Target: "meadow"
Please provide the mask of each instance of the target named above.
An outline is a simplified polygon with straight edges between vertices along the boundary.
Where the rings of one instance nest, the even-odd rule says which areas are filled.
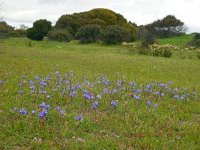
[[[0,46],[0,138],[0,149],[200,149],[200,103],[199,99],[200,83],[200,61],[196,56],[196,51],[190,51],[191,57],[180,57],[180,52],[175,52],[171,58],[165,58],[139,55],[130,53],[126,48],[121,45],[79,44],[75,41],[70,43],[52,42],[49,41],[43,42],[30,41],[24,38],[1,39]],[[179,39],[160,39],[161,44],[168,44],[183,45],[189,38],[178,43]]]

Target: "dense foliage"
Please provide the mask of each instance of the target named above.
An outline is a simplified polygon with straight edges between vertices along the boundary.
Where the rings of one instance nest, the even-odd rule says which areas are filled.
[[[27,37],[33,40],[42,40],[44,36],[45,37],[51,29],[52,27],[51,22],[46,20],[47,19],[41,19],[39,20],[38,20],[33,23],[33,27],[28,29],[27,32]]]
[[[70,42],[72,38],[72,35],[68,32],[70,31],[64,30],[55,30],[57,29],[50,31],[48,34],[48,38],[51,40],[53,40],[61,42]]]
[[[188,44],[188,45],[193,46],[199,48],[200,46],[200,33],[196,33],[193,38]]]
[[[81,43],[91,43],[95,42],[99,39],[100,29],[101,31],[101,26],[97,25],[93,24],[95,25],[86,25],[80,28],[79,27],[78,33],[77,31],[75,38],[76,36],[76,39],[80,40]]]
[[[154,21],[153,23],[146,25],[147,30],[156,36],[159,37],[168,37],[177,36],[185,34],[185,33],[187,29],[184,25],[184,23],[180,20],[176,18],[176,17],[172,15],[169,15],[160,20]]]
[[[105,28],[111,25],[118,25],[122,27],[126,28],[130,35],[132,40],[136,39],[135,38],[136,30],[136,25],[130,22],[126,22],[128,21],[120,14],[114,12],[108,9],[95,9],[88,11],[79,13],[75,13],[71,15],[66,14],[66,15],[61,16],[56,23],[55,28],[58,29],[67,29],[74,37],[76,34],[80,34],[80,30],[82,30],[83,26],[90,25],[96,25],[102,27],[100,28]],[[76,37],[80,38],[79,36]]]
[[[1,37],[5,37],[10,36],[8,35],[14,31],[14,28],[10,26],[5,22],[1,21],[3,22],[0,22],[0,35]]]
[[[103,42],[107,44],[115,44],[125,42],[123,41],[127,42],[131,40],[131,34],[124,28],[117,25],[112,25],[110,26],[109,26],[102,30],[100,34],[100,37]]]

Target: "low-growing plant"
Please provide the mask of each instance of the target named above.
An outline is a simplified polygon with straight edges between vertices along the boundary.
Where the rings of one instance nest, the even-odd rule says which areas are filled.
[[[172,55],[172,50],[168,49],[165,49],[163,53],[163,57],[170,58]]]
[[[34,43],[30,40],[28,39],[25,44],[26,44],[27,47],[33,47],[34,45]]]

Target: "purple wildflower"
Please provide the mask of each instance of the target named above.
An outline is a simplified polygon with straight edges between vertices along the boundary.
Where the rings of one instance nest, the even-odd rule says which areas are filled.
[[[43,102],[39,105],[39,107],[44,108],[45,108],[46,104],[47,103]]]
[[[158,96],[160,95],[160,92],[155,92],[155,95]]]
[[[21,90],[20,89],[19,94],[23,94],[23,91]]]
[[[119,79],[117,82],[118,87],[121,87],[122,83]]]
[[[96,97],[99,99],[101,99],[101,95],[99,93]]]
[[[173,84],[173,82],[169,81],[168,80],[168,84],[171,85]]]
[[[38,115],[40,119],[43,119],[46,115],[47,117],[48,113],[46,109],[43,109],[41,113],[40,111]]]
[[[47,98],[50,99],[52,97],[49,95],[47,95]]]
[[[117,89],[114,89],[113,92],[115,95],[117,93]]]
[[[27,111],[23,108],[21,109],[20,109],[19,113],[22,115],[26,115],[27,113]]]
[[[78,116],[77,117],[76,115],[75,120],[80,121],[83,119],[83,116],[81,115]]]
[[[112,100],[110,104],[111,104],[112,107],[116,107],[117,106],[117,102],[113,100]]]
[[[93,94],[88,92],[89,93],[85,93],[84,96],[84,98],[88,100],[94,99],[94,98]]]
[[[134,94],[134,99],[137,100],[139,100],[139,96],[135,95]]]
[[[180,96],[176,95],[172,98],[177,99],[179,99],[179,97]]]
[[[58,105],[56,108],[55,106],[55,110],[58,110],[56,111],[60,110],[60,108]]]
[[[70,94],[70,97],[73,97],[71,98],[75,97],[76,94],[73,90]]]
[[[18,86],[19,87],[21,88],[22,87],[22,83],[19,83]]]
[[[45,108],[46,109],[48,110],[50,107],[50,105],[46,105]]]
[[[92,108],[95,109],[98,107],[98,102],[96,100],[94,103],[93,101]]]
[[[64,115],[65,111],[64,110],[60,110],[60,114],[63,115]]]
[[[36,110],[32,110],[32,114],[33,116],[36,112]]]
[[[156,102],[154,105],[154,108],[158,108],[158,104]]]
[[[151,101],[147,100],[147,105],[150,106],[151,106]]]
[[[104,88],[103,93],[103,94],[107,94],[108,93],[108,89],[106,88]]]

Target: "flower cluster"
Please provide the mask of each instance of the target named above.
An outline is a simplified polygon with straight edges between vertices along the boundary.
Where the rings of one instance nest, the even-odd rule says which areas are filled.
[[[24,80],[18,83],[18,87],[20,92],[18,93],[21,95],[32,97],[36,96],[40,98],[44,98],[45,100],[39,104],[37,108],[30,110],[24,108],[18,109],[16,106],[13,111],[21,115],[25,116],[29,114],[35,116],[39,117],[41,119],[48,118],[49,111],[54,111],[61,115],[61,116],[65,116],[66,110],[62,109],[54,103],[52,103],[53,99],[60,97],[64,101],[68,101],[75,102],[77,101],[82,102],[82,106],[92,110],[99,111],[106,107],[109,109],[115,110],[125,104],[125,100],[132,101],[135,103],[141,103],[145,100],[146,105],[152,108],[159,108],[160,105],[159,102],[171,99],[181,101],[188,101],[195,98],[197,94],[194,87],[190,89],[184,88],[176,88],[173,82],[161,83],[157,82],[147,83],[137,83],[134,81],[129,81],[118,79],[114,81],[110,80],[104,76],[99,76],[95,81],[90,81],[85,79],[81,82],[80,80],[76,80],[72,72],[63,75],[58,71],[55,73],[50,73],[45,77],[37,75],[34,79],[21,78]],[[83,119],[83,115],[79,115],[74,119],[79,121]],[[81,110],[74,110],[79,112]],[[51,105],[47,104],[48,101]]]

